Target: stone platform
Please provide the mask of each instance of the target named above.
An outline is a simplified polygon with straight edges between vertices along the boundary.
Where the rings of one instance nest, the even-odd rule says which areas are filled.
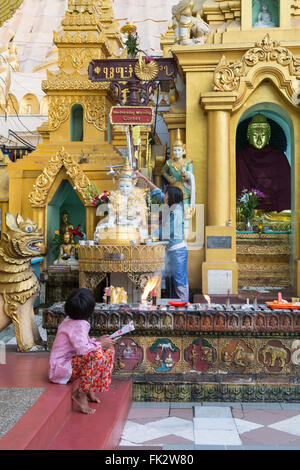
[[[173,308],[164,306],[147,308],[132,305],[124,306],[107,306],[98,303],[91,319],[91,336],[98,336],[116,331],[119,327],[133,321],[136,329],[132,334],[124,336],[117,341],[114,375],[133,378],[133,401],[236,401],[300,401],[300,311],[282,310],[273,310],[264,303],[255,307],[236,304],[226,308],[224,304],[208,307],[195,303],[184,309]],[[63,304],[57,304],[43,311],[43,325],[47,330],[49,348],[56,333],[57,327],[64,317]]]

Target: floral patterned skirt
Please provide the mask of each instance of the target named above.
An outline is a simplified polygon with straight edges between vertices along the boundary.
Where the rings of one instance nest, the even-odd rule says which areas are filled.
[[[98,349],[82,356],[75,356],[72,361],[72,375],[70,380],[80,379],[78,391],[83,392],[98,392],[107,391],[111,382],[111,376],[114,364],[114,356],[115,352],[114,348],[107,350],[102,350]]]

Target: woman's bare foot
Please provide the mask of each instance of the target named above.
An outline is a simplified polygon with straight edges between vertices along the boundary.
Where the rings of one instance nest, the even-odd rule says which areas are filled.
[[[87,397],[89,401],[97,403],[101,403],[101,401],[95,394],[95,392],[91,391],[87,393]]]
[[[79,392],[77,389],[72,395],[72,398],[75,403],[79,406],[81,412],[87,414],[91,414],[95,413],[96,410],[94,408],[90,408],[88,405],[88,401],[87,394],[83,392]]]

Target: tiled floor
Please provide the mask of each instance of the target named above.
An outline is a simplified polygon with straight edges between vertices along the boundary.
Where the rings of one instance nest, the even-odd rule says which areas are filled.
[[[300,449],[300,403],[289,404],[271,403],[145,403],[137,402],[132,404],[120,443],[119,450],[134,450],[151,449],[172,450],[179,449],[183,450],[202,449],[270,449]]]

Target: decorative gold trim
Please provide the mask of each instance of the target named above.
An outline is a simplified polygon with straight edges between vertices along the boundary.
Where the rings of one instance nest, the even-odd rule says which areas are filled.
[[[293,55],[287,48],[280,46],[280,42],[272,40],[268,32],[263,40],[256,43],[254,48],[249,49],[241,58],[233,63],[228,62],[224,54],[215,70],[213,79],[215,91],[227,92],[240,91],[241,79],[247,77],[249,70],[260,63],[264,63],[264,68],[267,63],[275,63],[283,67],[288,68],[288,78],[293,77],[300,79],[300,60]],[[279,79],[286,87],[290,96],[294,93],[291,86],[281,72]]]
[[[153,60],[148,63],[147,64],[144,57],[141,61],[137,61],[134,70],[136,76],[142,81],[149,81],[153,80],[157,77],[159,70],[158,64],[157,64],[155,60]]]
[[[37,178],[32,191],[29,195],[29,201],[32,207],[45,207],[46,205],[48,194],[54,181],[62,167],[64,167],[73,184],[74,189],[81,195],[85,206],[91,205],[90,199],[87,193],[87,189],[90,185],[90,181],[83,171],[81,166],[74,161],[71,155],[68,154],[63,147],[54,155],[53,155],[48,165],[43,170],[41,174]]]

